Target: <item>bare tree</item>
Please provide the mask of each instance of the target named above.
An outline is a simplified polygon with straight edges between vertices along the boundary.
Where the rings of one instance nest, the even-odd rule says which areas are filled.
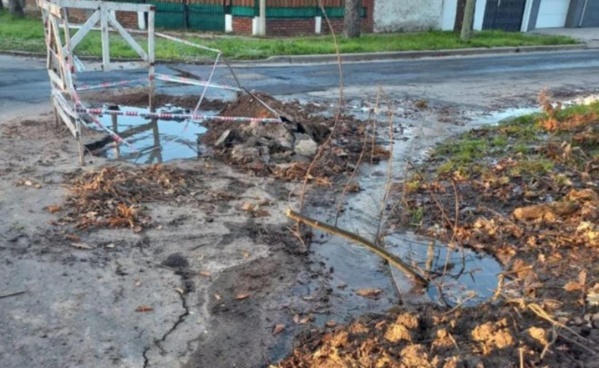
[[[10,14],[17,17],[22,18],[25,16],[23,6],[20,0],[9,0],[9,8]]]
[[[354,38],[360,36],[360,6],[361,0],[345,0],[344,26],[343,33],[346,38]]]
[[[473,25],[475,9],[475,0],[467,0],[464,10],[464,15],[461,32],[460,39],[465,42],[469,41],[472,37]]]

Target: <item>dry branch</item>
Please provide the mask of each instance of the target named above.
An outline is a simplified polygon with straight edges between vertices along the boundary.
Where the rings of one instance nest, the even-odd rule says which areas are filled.
[[[303,223],[313,228],[327,232],[331,234],[339,236],[351,241],[362,245],[383,258],[410,277],[414,279],[419,284],[425,287],[428,285],[428,281],[400,259],[379,246],[360,236],[345,230],[326,224],[320,222],[311,218],[301,215],[289,209],[286,212],[287,217],[299,222]]]

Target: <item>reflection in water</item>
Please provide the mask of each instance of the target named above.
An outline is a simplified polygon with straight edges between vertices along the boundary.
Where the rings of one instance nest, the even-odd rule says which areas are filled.
[[[410,264],[415,268],[426,272],[433,280],[428,291],[428,296],[435,302],[452,306],[459,304],[470,306],[484,302],[492,296],[498,284],[498,276],[502,271],[501,265],[491,256],[481,253],[477,253],[469,249],[453,248],[438,243],[431,239],[422,238],[410,233],[388,236],[385,240],[388,250]],[[393,271],[398,284],[399,289],[412,287],[413,283],[397,272]]]
[[[132,145],[136,151],[127,145],[119,145],[111,144],[95,154],[111,159],[147,164],[167,162],[176,159],[193,158],[198,156],[198,136],[206,132],[206,128],[194,121],[169,119],[150,119],[139,116],[126,116],[105,115],[99,116],[99,120]],[[166,107],[158,109],[158,112],[172,113],[185,112],[168,105]],[[123,110],[144,113],[148,109],[121,106]],[[112,106],[109,108],[114,109],[119,107]]]

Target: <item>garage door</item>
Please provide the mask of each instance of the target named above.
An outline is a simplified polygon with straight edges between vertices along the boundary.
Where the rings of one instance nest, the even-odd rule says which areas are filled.
[[[536,24],[536,28],[560,28],[565,26],[566,19],[570,2],[570,0],[541,0],[538,16]]]
[[[599,27],[599,1],[591,0],[587,2],[585,11],[582,20],[581,27]]]

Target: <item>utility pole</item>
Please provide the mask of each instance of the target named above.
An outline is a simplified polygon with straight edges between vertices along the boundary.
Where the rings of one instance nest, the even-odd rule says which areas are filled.
[[[464,15],[461,32],[460,38],[462,42],[467,42],[471,39],[473,30],[473,25],[475,9],[475,0],[467,0],[464,11]]]

